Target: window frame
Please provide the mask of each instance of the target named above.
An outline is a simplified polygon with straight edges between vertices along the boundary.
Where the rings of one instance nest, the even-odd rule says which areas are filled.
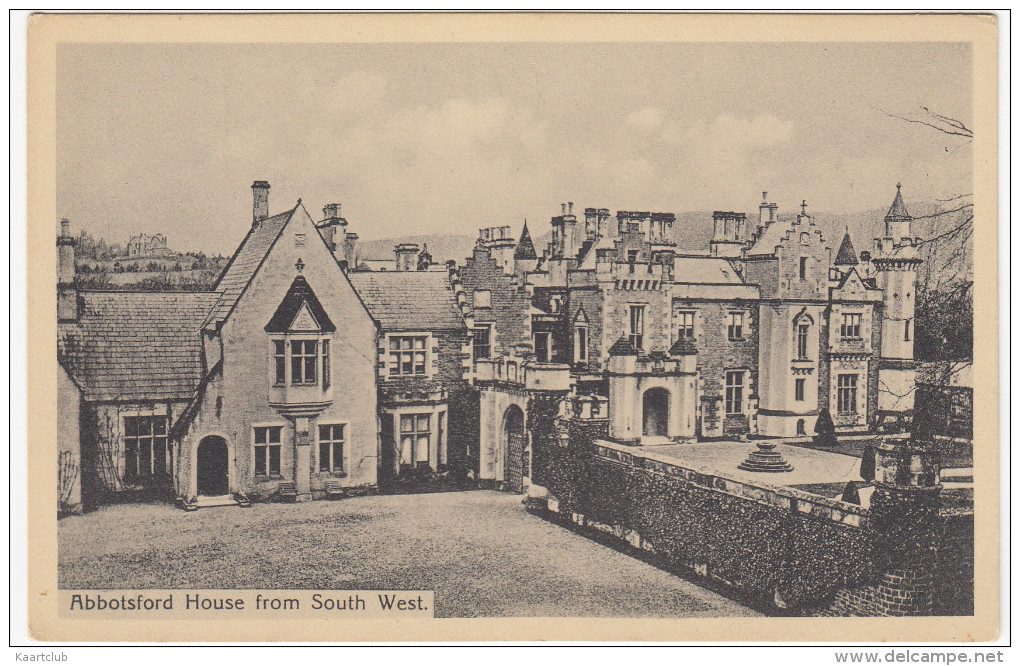
[[[279,389],[294,388],[304,388],[320,386],[325,391],[331,386],[332,359],[331,354],[331,334],[301,332],[276,334],[270,335],[270,362],[269,371],[272,387]],[[300,358],[302,382],[295,382],[295,362]],[[310,355],[305,352],[307,343],[314,343],[314,354]],[[294,344],[301,344],[302,354],[294,355]],[[314,370],[314,378],[311,382],[306,379],[309,368]],[[283,354],[280,353],[280,345],[283,345]],[[281,364],[283,373],[281,382]]]
[[[727,339],[730,341],[744,341],[743,332],[745,316],[745,311],[729,311],[727,315]]]
[[[809,257],[805,256],[800,256],[799,259],[798,272],[800,280],[804,280],[808,279],[808,263]]]
[[[162,412],[128,412],[121,415],[123,458],[123,471],[122,480],[130,482],[139,482],[149,480],[169,479],[173,477],[173,466],[172,443],[169,437],[169,420],[167,414]],[[156,458],[157,442],[161,442],[163,455],[163,471],[156,473]],[[144,422],[148,424],[148,433],[141,433],[135,425],[134,434],[129,434],[129,418],[131,423]],[[147,472],[143,473],[141,464],[143,441],[148,439]],[[157,420],[162,420],[162,434],[157,434]],[[135,461],[133,473],[131,467],[131,460]]]
[[[432,355],[433,339],[431,334],[426,332],[402,332],[387,334],[385,342],[386,368],[385,376],[387,380],[394,380],[427,377],[432,375]],[[411,359],[411,372],[404,372],[405,361],[405,355]],[[410,340],[410,347],[405,349],[400,347],[401,340]],[[417,353],[422,355],[421,372],[417,371],[419,365],[416,358]],[[422,348],[416,348],[415,344],[418,339],[422,340]],[[398,372],[394,372],[394,361],[396,357]],[[397,349],[392,348],[396,341]]]
[[[838,373],[837,378],[837,414],[841,416],[854,416],[859,415],[858,408],[858,373]],[[851,403],[849,407],[853,409],[848,409],[847,401]]]
[[[438,417],[436,412],[407,411],[398,413],[396,421],[398,443],[397,458],[399,466],[402,467],[408,463],[404,463],[405,440],[410,440],[410,466],[416,468],[422,463],[431,466],[431,456],[435,432],[432,427],[434,422],[433,416],[438,423]],[[425,440],[425,460],[419,460],[420,446],[423,436]],[[411,430],[404,430],[405,419],[409,419],[411,423]],[[425,429],[421,429],[422,418],[425,422]]]
[[[806,378],[802,377],[797,377],[794,381],[794,400],[800,402],[805,401],[806,391]]]
[[[724,398],[724,412],[726,416],[735,416],[744,414],[744,395],[743,391],[746,386],[745,380],[746,370],[726,370],[724,376],[724,385],[725,389]],[[730,381],[734,377],[739,379],[739,383]]]
[[[574,363],[585,363],[589,360],[588,347],[590,342],[589,337],[589,327],[588,323],[581,323],[579,322],[574,324]]]
[[[543,363],[551,363],[554,357],[554,353],[553,349],[554,339],[551,331],[534,331],[532,337],[533,349],[535,353],[536,362]],[[539,347],[538,342],[539,336],[543,336],[543,338],[546,342],[545,347],[545,359],[541,358],[539,354]]]
[[[857,312],[843,312],[841,315],[840,340],[844,341],[863,340],[863,313]]]
[[[282,452],[283,430],[286,424],[278,423],[260,423],[252,425],[252,460],[253,478],[260,480],[282,479]],[[263,469],[259,469],[260,455],[259,448],[266,449],[263,458]],[[277,470],[272,469],[273,458],[272,454],[275,449]],[[259,442],[260,431],[265,431],[265,441]],[[270,435],[275,433],[277,440],[273,441]]]
[[[472,329],[472,359],[475,363],[479,360],[492,358],[492,347],[493,323],[475,323]],[[487,352],[483,355],[479,354],[478,335],[478,331],[484,331],[486,338],[485,344],[481,346]]]
[[[677,332],[676,337],[677,340],[683,339],[694,340],[696,337],[695,333],[696,317],[696,310],[678,310],[675,314],[676,328]],[[689,323],[687,320],[689,317]]]
[[[349,424],[345,422],[333,423],[317,423],[318,462],[316,468],[319,474],[327,474],[333,476],[346,476],[346,470],[345,457],[347,450],[346,444],[349,436]],[[327,469],[323,469],[323,446],[327,447],[326,456],[329,462]],[[328,437],[323,437],[324,429],[328,429]],[[336,428],[339,428],[340,438],[336,437]],[[339,446],[339,462],[337,458],[337,450]]]
[[[628,305],[628,336],[631,343],[636,349],[643,351],[644,346],[646,314],[647,304],[642,304],[633,303]]]
[[[796,327],[796,355],[797,360],[809,360],[808,352],[810,348],[809,341],[811,324],[803,323],[798,323]]]

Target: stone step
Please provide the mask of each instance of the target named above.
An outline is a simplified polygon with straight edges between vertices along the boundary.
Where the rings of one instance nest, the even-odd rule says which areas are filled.
[[[227,494],[229,495],[211,496],[199,496],[195,503],[195,507],[210,507],[238,505],[239,503],[234,496]]]

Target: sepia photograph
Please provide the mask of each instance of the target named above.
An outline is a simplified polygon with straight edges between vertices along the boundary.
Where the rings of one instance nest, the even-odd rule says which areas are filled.
[[[527,640],[547,635],[535,625],[501,621],[548,619],[562,640],[589,635],[554,622],[606,620],[605,635],[625,637],[647,619],[659,640],[698,639],[690,621],[717,620],[711,635],[768,641],[777,618],[796,618],[804,641],[840,634],[837,619],[870,618],[889,640],[934,633],[937,640],[989,640],[998,630],[998,550],[976,568],[976,545],[998,537],[997,357],[991,344],[983,373],[975,357],[975,299],[995,293],[995,254],[982,261],[975,240],[997,235],[994,126],[977,104],[995,93],[979,66],[995,48],[994,16],[844,18],[817,16],[817,35],[784,17],[628,17],[487,15],[409,25],[416,17],[259,17],[256,34],[241,16],[169,27],[172,17],[146,17],[145,39],[125,39],[118,20],[77,28],[43,16],[36,26],[49,70],[45,208],[28,208],[41,267],[38,344],[48,355],[46,436],[33,436],[30,488],[52,554],[32,570],[48,593],[45,638],[59,641],[79,620],[107,624],[93,636],[133,640],[118,618],[189,620],[198,637],[203,623],[327,621],[332,641],[364,617],[421,621],[420,641],[447,619],[496,619],[478,634],[446,627],[433,636],[493,636],[488,626]],[[991,161],[977,168],[980,141],[992,141]]]

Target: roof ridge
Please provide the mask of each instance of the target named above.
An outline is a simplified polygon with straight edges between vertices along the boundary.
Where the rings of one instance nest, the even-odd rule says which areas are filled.
[[[229,318],[237,304],[244,294],[254,277],[259,271],[264,263],[266,258],[271,252],[282,233],[292,219],[293,215],[301,204],[300,198],[294,208],[261,221],[258,227],[253,226],[251,231],[244,241],[247,242],[258,228],[264,228],[266,223],[270,220],[281,219],[282,223],[256,265],[247,278],[228,309],[222,316],[215,316],[218,303],[214,305],[212,310],[203,325],[203,329],[215,320],[224,321]],[[235,257],[240,253],[240,246]]]

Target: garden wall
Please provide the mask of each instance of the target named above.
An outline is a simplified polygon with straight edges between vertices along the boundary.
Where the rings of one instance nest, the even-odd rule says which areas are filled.
[[[950,524],[938,516],[938,490],[918,493],[892,491],[881,494],[878,520],[867,509],[783,486],[772,487],[688,469],[647,449],[640,450],[604,441],[604,420],[571,420],[569,440],[533,439],[533,482],[549,491],[548,507],[576,525],[605,532],[656,558],[662,565],[724,586],[755,602],[800,615],[916,615],[972,613],[972,585],[949,573],[973,556],[973,542],[967,539],[965,520]],[[892,528],[899,509],[904,510],[898,528]],[[913,526],[903,531],[904,520]]]

